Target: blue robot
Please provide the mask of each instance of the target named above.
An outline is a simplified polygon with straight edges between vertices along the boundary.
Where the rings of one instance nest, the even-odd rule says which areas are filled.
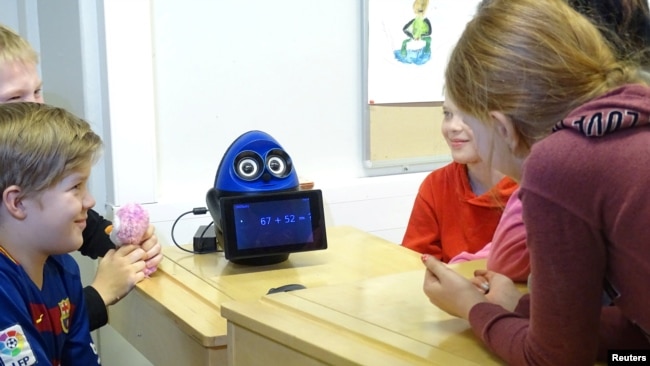
[[[327,249],[327,244],[322,195],[320,190],[301,190],[298,178],[290,157],[282,147],[269,134],[259,131],[249,131],[237,138],[227,150],[217,170],[214,187],[209,189],[206,199],[207,205],[216,227],[217,239],[225,254],[225,258],[237,264],[250,265],[265,265],[278,263],[287,260],[290,253]]]

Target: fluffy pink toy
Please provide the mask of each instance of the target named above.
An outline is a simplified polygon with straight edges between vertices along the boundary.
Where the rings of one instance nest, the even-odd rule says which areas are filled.
[[[120,207],[115,213],[113,224],[106,228],[106,232],[109,236],[112,242],[118,247],[127,244],[140,244],[149,226],[149,214],[141,205],[134,203],[129,203]],[[145,275],[148,276],[156,271],[157,267],[144,269]]]

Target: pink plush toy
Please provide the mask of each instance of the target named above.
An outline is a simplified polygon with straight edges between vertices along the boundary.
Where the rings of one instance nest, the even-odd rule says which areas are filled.
[[[129,203],[122,206],[115,212],[115,216],[113,220],[113,225],[108,226],[105,231],[109,236],[112,242],[118,247],[127,244],[140,244],[149,226],[149,214],[142,206],[136,203]],[[156,271],[157,267],[152,268],[147,268],[144,270],[146,277]]]

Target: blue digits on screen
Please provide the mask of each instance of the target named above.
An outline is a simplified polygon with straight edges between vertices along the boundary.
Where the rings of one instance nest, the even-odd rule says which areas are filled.
[[[260,218],[260,223],[262,226],[274,224],[290,224],[298,222],[302,222],[306,220],[311,222],[311,215],[309,214],[306,215],[302,214],[297,215],[291,214],[287,214],[282,218],[279,216],[276,217],[264,216]]]
[[[286,245],[313,242],[310,204],[309,199],[291,199],[287,200],[262,202],[235,205],[234,211],[236,227],[236,232],[240,249],[268,246]]]

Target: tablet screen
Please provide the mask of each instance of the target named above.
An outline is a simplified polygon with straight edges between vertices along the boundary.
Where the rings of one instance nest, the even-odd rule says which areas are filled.
[[[221,198],[221,204],[223,224],[223,248],[227,259],[247,258],[259,256],[324,249],[327,247],[321,190],[307,190],[242,196],[226,197]]]

